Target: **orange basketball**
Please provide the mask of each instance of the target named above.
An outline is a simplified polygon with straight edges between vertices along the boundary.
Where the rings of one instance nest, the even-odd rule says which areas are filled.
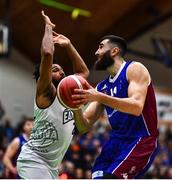
[[[85,87],[86,78],[85,80],[82,76],[76,75],[70,75],[66,77],[61,80],[58,86],[57,91],[57,95],[59,100],[62,105],[68,108],[75,110],[79,108],[76,104],[73,104],[72,99],[72,95],[75,94],[74,89],[87,89],[86,85]]]

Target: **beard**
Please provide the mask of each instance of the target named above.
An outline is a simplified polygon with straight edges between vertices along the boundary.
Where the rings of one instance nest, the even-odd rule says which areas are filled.
[[[94,69],[97,70],[105,70],[113,64],[114,64],[114,61],[110,54],[110,50],[109,50],[105,53],[104,53],[103,57],[99,60],[96,61],[94,65]]]

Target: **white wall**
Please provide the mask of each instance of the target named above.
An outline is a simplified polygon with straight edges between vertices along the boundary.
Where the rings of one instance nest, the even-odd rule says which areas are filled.
[[[10,58],[6,59],[4,58],[0,58],[0,99],[2,102],[6,111],[6,116],[10,118],[11,118],[13,126],[14,125],[20,120],[21,115],[33,116],[33,103],[35,88],[35,82],[32,75],[33,71],[33,66],[28,59],[20,54],[19,52],[14,49],[13,48],[11,53]]]

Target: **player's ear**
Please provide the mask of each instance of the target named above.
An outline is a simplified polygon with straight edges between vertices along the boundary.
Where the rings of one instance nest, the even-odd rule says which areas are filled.
[[[120,49],[117,47],[113,47],[111,50],[111,56],[113,57],[117,55],[118,53],[119,55]]]

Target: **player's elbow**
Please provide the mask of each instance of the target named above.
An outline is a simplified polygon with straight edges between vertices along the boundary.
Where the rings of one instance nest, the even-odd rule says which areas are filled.
[[[86,80],[87,79],[90,73],[88,69],[84,72],[84,76]]]
[[[84,72],[83,71],[80,75],[84,78],[87,79],[90,73],[88,69],[85,69]]]

